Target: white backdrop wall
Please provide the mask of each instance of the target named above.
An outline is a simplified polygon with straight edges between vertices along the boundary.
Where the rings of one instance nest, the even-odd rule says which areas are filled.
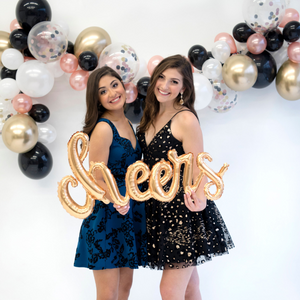
[[[225,114],[216,114],[207,108],[199,112],[204,138],[205,150],[213,157],[212,168],[217,171],[225,161],[231,165],[225,176],[225,193],[217,203],[229,229],[236,246],[230,253],[198,267],[203,300],[300,299],[299,270],[300,266],[299,251],[299,217],[300,121],[300,101],[287,101],[279,96],[274,83],[266,89],[252,89],[239,93],[239,103],[233,110]],[[49,107],[51,114],[49,121],[57,130],[57,140],[48,146],[54,161],[52,172],[44,179],[35,181],[27,178],[19,170],[16,153],[10,152],[0,139],[0,244],[0,300],[32,300],[95,299],[95,287],[91,270],[73,268],[73,262],[81,221],[68,215],[62,207],[57,196],[57,182],[71,173],[67,158],[67,142],[72,134],[81,129],[85,111],[85,91],[79,92],[72,90],[68,82],[68,75],[55,80],[54,89],[46,96],[36,100]],[[234,26],[243,21],[241,0],[194,0],[180,1],[162,0],[142,1],[50,0],[53,21],[63,20],[70,25],[69,40],[73,42],[82,30],[91,26],[103,27],[109,34],[113,42],[124,42],[132,46],[140,57],[148,61],[153,55],[169,56],[177,53],[186,55],[191,45],[200,44],[210,50],[218,33],[227,32],[231,34]],[[130,300],[153,300],[160,299],[159,291],[160,271],[141,269],[135,272]],[[9,24],[15,17],[16,1],[0,0],[1,13],[0,30],[9,32]],[[84,193],[79,187],[71,191],[72,196],[81,204],[84,200]],[[290,7],[300,10],[300,0],[290,0]]]

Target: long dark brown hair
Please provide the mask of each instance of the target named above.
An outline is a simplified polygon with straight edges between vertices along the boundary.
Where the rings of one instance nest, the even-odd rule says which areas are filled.
[[[107,75],[112,76],[119,80],[122,84],[125,90],[123,82],[121,78],[118,73],[109,67],[105,66],[93,71],[88,79],[86,93],[86,108],[85,123],[83,127],[83,132],[89,135],[96,125],[99,118],[103,115],[106,110],[100,103],[99,98],[99,82],[101,78]]]
[[[183,77],[183,86],[185,89],[183,94],[183,98],[184,104],[182,105],[190,110],[197,116],[196,112],[194,108],[195,96],[192,69],[189,61],[184,57],[180,55],[176,55],[165,58],[155,68],[151,78],[150,84],[147,91],[147,95],[145,101],[145,107],[142,119],[137,129],[138,132],[146,132],[152,124],[154,127],[154,121],[156,117],[159,112],[160,105],[156,98],[154,91],[156,83],[160,75],[166,70],[170,68],[176,69]],[[180,105],[179,102],[181,98],[180,93],[175,100],[174,105]]]

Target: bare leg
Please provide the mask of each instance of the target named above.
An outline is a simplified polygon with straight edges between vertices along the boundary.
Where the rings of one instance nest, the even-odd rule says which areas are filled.
[[[119,268],[120,272],[119,289],[118,300],[127,300],[129,297],[130,290],[132,285],[133,275],[133,269],[127,268]]]
[[[187,267],[189,268],[175,269],[165,269],[163,272],[162,278],[160,286],[161,295],[163,300],[184,300],[185,295],[188,283],[193,272],[195,267]]]
[[[202,300],[200,292],[199,282],[199,278],[197,270],[197,268],[195,267],[190,278],[185,294],[185,300]]]
[[[93,271],[96,285],[97,293],[97,300],[118,300],[118,290],[120,279],[120,269],[108,269],[104,270],[97,270]]]

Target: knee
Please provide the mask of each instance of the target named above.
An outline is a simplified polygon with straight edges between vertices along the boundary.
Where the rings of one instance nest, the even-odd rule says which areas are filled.
[[[177,290],[176,287],[171,285],[172,284],[167,284],[161,283],[160,287],[160,291],[162,299],[165,300],[170,300],[177,299],[177,297],[179,296],[178,293],[181,292]]]
[[[127,280],[122,280],[122,281],[119,287],[119,294],[122,295],[122,296],[124,299],[126,295],[127,299],[130,293],[131,288],[133,279],[131,278],[133,277],[127,276],[129,277],[125,279]]]
[[[117,300],[118,298],[118,292],[117,288],[108,288],[98,291],[97,292],[97,300]]]
[[[200,283],[199,278],[197,273],[197,276],[191,276],[191,277],[188,283],[185,294],[185,299],[193,299],[194,294],[195,295],[198,295],[200,292]]]

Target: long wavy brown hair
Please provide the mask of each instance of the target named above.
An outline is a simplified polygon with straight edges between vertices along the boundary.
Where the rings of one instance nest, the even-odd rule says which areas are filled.
[[[100,103],[99,88],[99,82],[101,78],[107,75],[117,78],[122,84],[125,90],[123,82],[121,78],[118,73],[109,67],[105,66],[93,71],[88,79],[86,93],[86,108],[85,123],[83,127],[83,132],[89,135],[96,125],[99,118],[103,115],[106,110]]]
[[[160,75],[166,70],[170,68],[176,69],[182,75],[183,79],[183,86],[185,89],[183,95],[183,99],[184,103],[183,106],[189,109],[197,116],[195,109],[194,110],[195,94],[192,70],[190,63],[186,58],[180,55],[176,55],[165,58],[161,61],[156,67],[151,77],[150,84],[147,91],[147,95],[145,101],[145,107],[142,119],[137,129],[138,132],[146,132],[152,124],[154,127],[154,122],[159,112],[160,104],[156,98],[154,91],[156,83]],[[180,105],[179,102],[181,99],[180,93],[174,101],[174,105]]]

